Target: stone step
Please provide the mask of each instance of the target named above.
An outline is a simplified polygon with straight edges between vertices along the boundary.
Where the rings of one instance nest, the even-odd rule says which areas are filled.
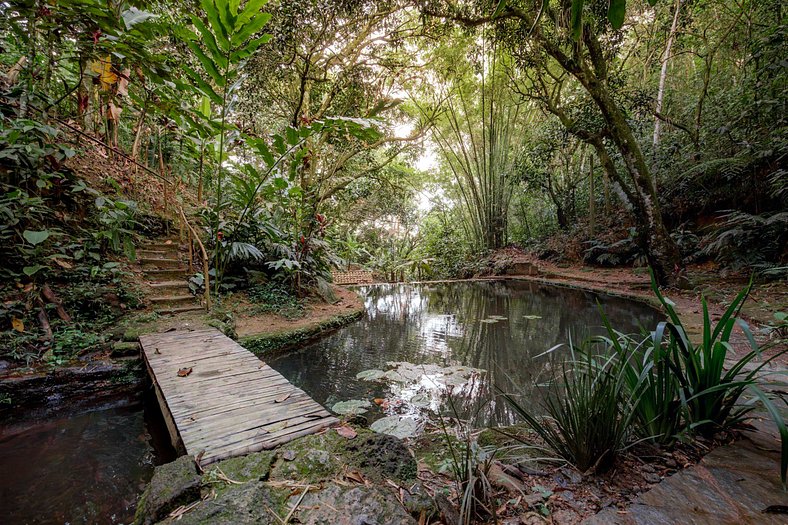
[[[195,297],[192,295],[174,295],[172,296],[159,296],[151,297],[150,300],[154,305],[165,305],[170,306],[188,304],[195,302]]]
[[[177,250],[155,250],[140,248],[142,249],[138,249],[136,253],[138,258],[143,259],[157,259],[176,258],[178,254]]]
[[[190,306],[179,307],[171,308],[167,308],[155,309],[156,313],[163,315],[172,314],[176,314],[186,312],[197,311],[201,311],[205,309],[203,307],[195,304],[196,305]]]
[[[178,250],[181,245],[180,241],[174,241],[170,243],[156,241],[154,242],[149,242],[145,243],[140,247],[143,249],[163,251]]]
[[[177,280],[158,282],[152,282],[148,284],[158,295],[163,296],[185,295],[191,293],[187,281],[185,280]]]
[[[175,279],[185,279],[188,275],[188,268],[173,268],[167,269],[145,268],[143,271],[147,279],[154,282],[163,282]]]
[[[139,258],[139,264],[145,268],[152,268],[150,267],[165,269],[177,269],[181,268],[183,263],[179,259],[173,258]]]

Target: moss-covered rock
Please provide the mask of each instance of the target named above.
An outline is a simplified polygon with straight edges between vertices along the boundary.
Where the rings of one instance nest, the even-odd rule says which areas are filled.
[[[411,525],[416,523],[390,491],[375,485],[347,487],[331,483],[321,490],[310,492],[305,495],[298,508],[297,516],[300,523],[308,525]],[[294,500],[301,496],[291,496],[291,505],[295,504]]]
[[[181,517],[178,521],[168,519],[162,523],[175,523],[183,525],[280,525],[288,511],[286,505],[287,499],[291,492],[289,488],[278,488],[261,481],[251,481],[240,485],[233,485],[218,494],[216,498],[207,498]]]
[[[150,482],[138,504],[134,523],[138,525],[149,525],[157,522],[165,517],[173,510],[182,505],[188,504],[200,498],[200,476],[194,459],[190,456],[182,456],[173,462],[157,467]]]
[[[140,353],[140,346],[138,342],[116,341],[112,346],[111,357],[131,356],[138,356]]]
[[[258,481],[264,481],[268,479],[270,474],[272,465],[276,458],[277,454],[275,451],[263,451],[243,456],[227,459],[207,467],[207,471],[203,478],[204,484],[212,472],[221,473],[231,480],[239,482]],[[215,486],[220,488],[225,484],[216,482]]]
[[[414,457],[401,440],[389,435],[376,433],[357,437],[347,445],[349,462],[360,469],[374,479],[381,480],[390,479],[404,483],[411,482],[416,479],[417,467]]]
[[[349,313],[336,316],[318,323],[305,326],[294,330],[246,336],[239,339],[239,343],[244,347],[259,356],[269,357],[275,354],[304,344],[318,336],[322,336],[327,332],[340,328],[360,318],[363,314],[363,309],[359,309]]]

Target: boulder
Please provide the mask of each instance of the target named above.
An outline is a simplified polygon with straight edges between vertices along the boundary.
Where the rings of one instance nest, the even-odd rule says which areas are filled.
[[[389,490],[374,486],[362,486],[346,487],[331,483],[321,490],[310,492],[304,496],[296,512],[300,523],[307,525],[415,525],[415,521]],[[293,506],[301,495],[291,496],[289,506]]]
[[[186,505],[200,498],[200,476],[194,459],[190,456],[182,456],[173,462],[157,467],[150,482],[139,501],[134,521],[135,525],[150,525],[159,521],[168,516],[170,512],[182,505]]]

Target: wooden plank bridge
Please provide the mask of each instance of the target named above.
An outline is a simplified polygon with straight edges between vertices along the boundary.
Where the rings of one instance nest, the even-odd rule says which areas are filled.
[[[300,436],[316,432],[338,422],[327,410],[250,352],[215,329],[177,331],[140,336],[143,355],[174,446],[180,452],[196,456],[202,452],[202,464],[274,447]]]

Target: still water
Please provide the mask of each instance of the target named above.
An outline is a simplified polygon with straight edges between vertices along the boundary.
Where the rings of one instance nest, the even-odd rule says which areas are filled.
[[[146,406],[138,399],[124,399],[89,411],[50,417],[43,420],[30,418],[7,421],[0,425],[0,524],[118,524],[131,522],[138,498],[152,474],[155,465],[175,458],[168,444],[160,412],[146,400]]]
[[[544,391],[542,385],[550,379],[569,351],[565,348],[546,354],[548,349],[571,340],[576,342],[603,332],[598,303],[617,329],[624,332],[639,332],[640,326],[653,327],[661,318],[657,311],[639,302],[572,289],[518,281],[477,281],[432,284],[380,285],[358,288],[365,301],[366,315],[359,321],[299,350],[289,352],[269,361],[270,365],[319,402],[330,408],[339,401],[376,399],[364,415],[370,420],[386,415],[407,415],[439,411],[467,418],[474,417],[477,424],[511,424],[517,420],[505,403],[496,402],[496,388],[521,396],[522,402],[534,402]],[[380,370],[374,376],[391,369],[398,381],[357,379],[357,374],[370,369]],[[475,370],[455,372],[457,366],[471,367]],[[449,396],[455,405],[449,409]]]

